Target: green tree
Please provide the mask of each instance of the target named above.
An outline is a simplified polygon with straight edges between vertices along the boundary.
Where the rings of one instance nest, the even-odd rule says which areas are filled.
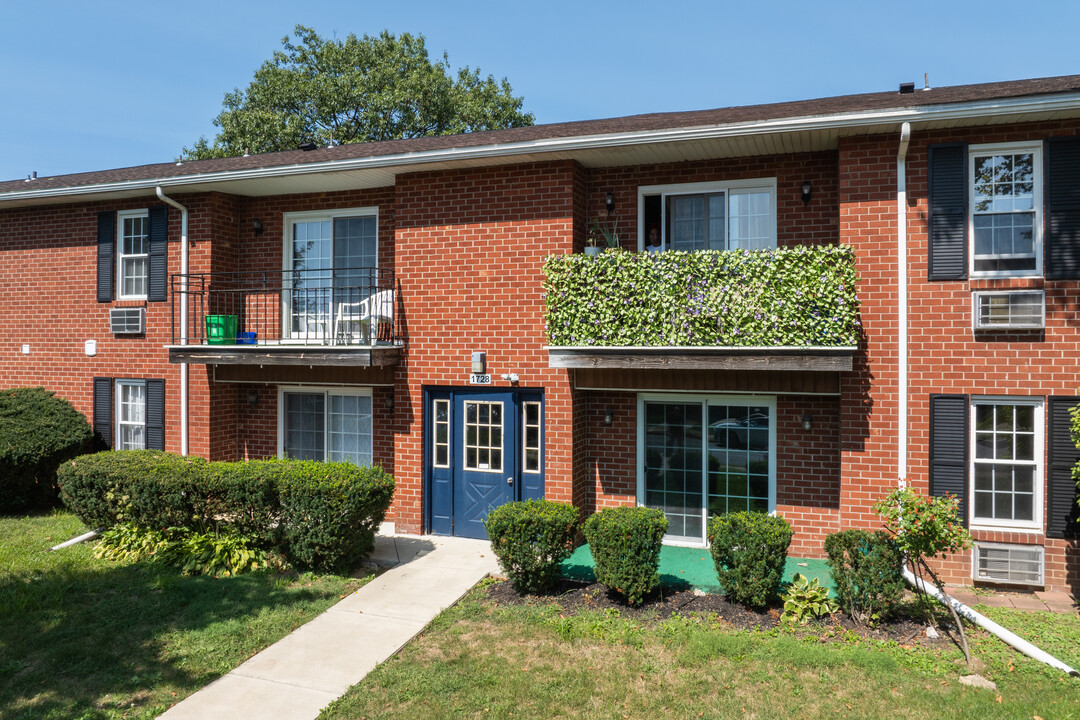
[[[283,48],[257,70],[246,92],[235,89],[225,95],[222,112],[212,122],[221,129],[212,144],[204,137],[182,151],[182,158],[189,160],[296,149],[301,143],[312,142],[319,146],[452,134],[533,125],[534,115],[522,112],[522,98],[514,96],[507,79],[482,78],[478,69],[461,68],[452,79],[447,55],[432,63],[422,35],[380,33],[377,37],[349,35],[344,41],[323,39],[312,29],[298,24],[294,30],[295,44],[288,36],[282,39]]]

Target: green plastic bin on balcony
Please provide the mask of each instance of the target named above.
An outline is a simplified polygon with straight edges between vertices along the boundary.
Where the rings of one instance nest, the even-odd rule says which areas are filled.
[[[207,344],[218,345],[229,345],[236,344],[238,319],[238,315],[207,315],[205,319]]]

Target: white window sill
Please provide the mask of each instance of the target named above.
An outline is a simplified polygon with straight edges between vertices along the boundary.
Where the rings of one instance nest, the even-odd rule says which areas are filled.
[[[1016,525],[1000,525],[978,524],[973,520],[969,525],[969,531],[1004,532],[1014,532],[1035,535],[1040,535],[1044,533],[1041,525],[1026,525],[1022,526]]]

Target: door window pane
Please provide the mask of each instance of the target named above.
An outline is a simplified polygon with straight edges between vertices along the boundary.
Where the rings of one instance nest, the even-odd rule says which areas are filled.
[[[330,394],[329,399],[328,428],[327,448],[329,461],[347,461],[359,465],[370,465],[372,461],[372,413],[370,396],[342,395]]]
[[[285,403],[285,422],[284,453],[286,457],[296,459],[325,461],[325,397],[323,393],[286,393],[284,397]]]
[[[541,435],[540,412],[540,402],[529,402],[522,403],[523,431],[523,472],[540,472]]]
[[[449,400],[440,399],[434,401],[434,408],[433,430],[434,434],[433,443],[434,450],[433,457],[433,463],[435,467],[445,468],[450,466],[449,455],[449,425],[450,419]]]
[[[702,538],[703,505],[702,498],[702,405],[698,403],[650,403],[645,404],[646,425],[645,432],[645,487],[646,505],[663,510],[669,522],[668,532],[670,536],[698,541]]]
[[[501,472],[503,467],[502,402],[465,401],[465,470]]]

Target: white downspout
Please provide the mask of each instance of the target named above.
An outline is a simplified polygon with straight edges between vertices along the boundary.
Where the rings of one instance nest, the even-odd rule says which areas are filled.
[[[180,345],[188,345],[188,300],[189,242],[188,238],[189,216],[187,208],[175,201],[165,196],[161,186],[156,186],[156,193],[158,198],[179,210],[181,214],[181,272]],[[180,383],[181,405],[181,455],[185,456],[189,455],[189,398],[188,394],[189,376],[189,366],[188,362],[183,362],[180,367],[181,377]]]
[[[907,484],[908,470],[907,462],[908,454],[908,296],[906,161],[911,132],[910,123],[904,122],[901,127],[900,143],[897,158],[897,222],[898,244],[897,254],[898,266],[898,370],[899,380],[898,463],[898,483],[902,488]]]
[[[985,629],[998,637],[1008,644],[1029,657],[1058,669],[1074,677],[1080,676],[1080,672],[1049,654],[950,596],[944,595],[934,586],[915,576],[909,569],[905,568],[902,573],[907,582],[919,590],[934,597],[943,604],[952,605],[960,616]]]

